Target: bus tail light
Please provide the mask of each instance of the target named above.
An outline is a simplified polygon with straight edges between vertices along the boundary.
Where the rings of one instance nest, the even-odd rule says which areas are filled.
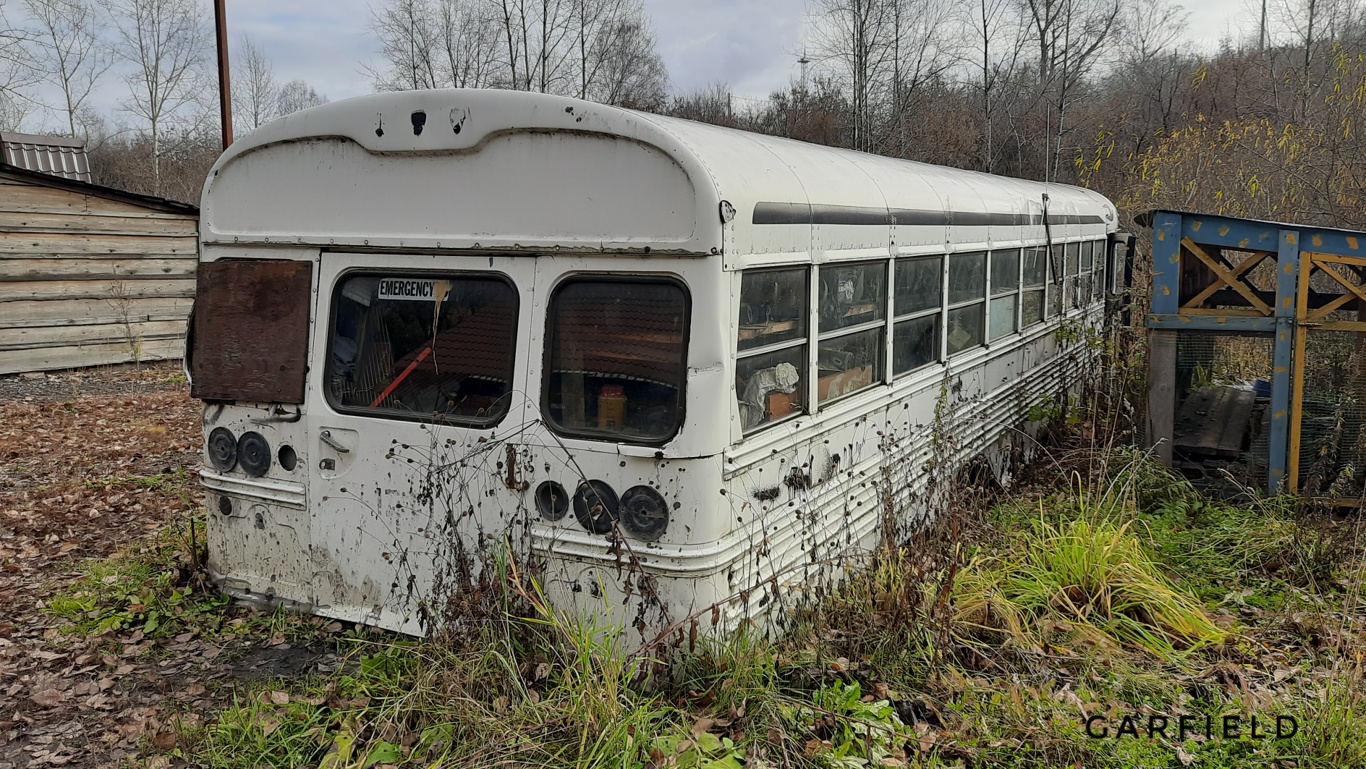
[[[619,501],[615,492],[606,482],[599,480],[581,481],[573,500],[573,505],[576,517],[584,528],[593,534],[605,534],[611,531],[618,516]]]
[[[271,452],[267,441],[262,435],[256,432],[247,432],[242,435],[238,442],[237,449],[237,461],[245,472],[252,477],[263,477],[271,467]]]
[[[231,431],[224,427],[218,427],[211,431],[207,442],[208,456],[210,462],[214,468],[221,472],[230,472],[237,463],[238,441]]]
[[[564,516],[568,509],[569,499],[567,492],[562,485],[554,481],[545,481],[540,484],[535,493],[535,503],[539,512],[543,518],[549,521],[558,521]]]
[[[656,490],[648,486],[642,485],[630,488],[620,498],[620,518],[622,525],[632,536],[645,541],[654,541],[664,534],[670,519],[667,502]]]

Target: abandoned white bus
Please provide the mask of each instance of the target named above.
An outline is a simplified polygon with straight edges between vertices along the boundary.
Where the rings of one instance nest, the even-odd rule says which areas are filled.
[[[319,107],[276,121],[238,141],[216,162],[203,191],[201,264],[190,354],[193,393],[203,400],[210,569],[219,586],[237,596],[287,603],[318,614],[416,634],[430,630],[443,605],[498,547],[534,571],[559,607],[608,617],[647,639],[691,620],[726,628],[803,600],[839,559],[874,546],[889,508],[907,525],[918,515],[936,403],[951,400],[958,453],[997,452],[1021,442],[1019,427],[1030,405],[1075,383],[1081,354],[1059,342],[1058,326],[1097,317],[1116,209],[1096,193],[866,155],[539,94],[453,90],[378,94]]]

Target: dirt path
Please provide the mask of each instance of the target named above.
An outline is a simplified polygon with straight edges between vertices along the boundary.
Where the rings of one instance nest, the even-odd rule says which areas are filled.
[[[89,562],[119,553],[135,557],[174,550],[167,583],[192,584],[188,521],[202,504],[196,472],[200,462],[199,404],[190,398],[177,367],[161,367],[0,379],[0,769],[49,766],[115,766],[137,756],[151,756],[148,766],[169,766],[178,735],[174,719],[190,722],[230,704],[241,683],[265,676],[294,675],[334,664],[325,642],[289,643],[282,628],[240,609],[220,609],[205,621],[183,623],[184,633],[151,637],[132,627],[87,635],[70,632],[70,624],[43,608],[86,573]],[[290,620],[309,628],[319,624]]]

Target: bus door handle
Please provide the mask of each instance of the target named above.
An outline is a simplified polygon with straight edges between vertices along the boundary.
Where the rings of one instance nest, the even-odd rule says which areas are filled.
[[[322,442],[337,452],[342,454],[349,453],[351,449],[343,445],[333,437],[329,430],[323,430],[320,434],[320,438]]]

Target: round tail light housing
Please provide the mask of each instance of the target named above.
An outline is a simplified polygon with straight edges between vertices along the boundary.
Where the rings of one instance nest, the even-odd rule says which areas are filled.
[[[615,492],[606,482],[599,480],[581,481],[573,500],[573,506],[577,520],[588,531],[595,534],[605,534],[611,531],[618,515],[619,501]]]
[[[209,461],[215,469],[221,472],[229,472],[235,467],[238,461],[238,441],[231,431],[224,427],[216,427],[210,434],[207,441],[207,453]]]
[[[238,441],[237,450],[237,460],[244,472],[253,477],[262,477],[269,471],[272,459],[269,444],[263,436],[256,432],[247,432],[242,435]]]
[[[546,481],[539,484],[535,493],[535,503],[540,514],[546,521],[557,521],[563,518],[569,508],[569,495],[562,485],[554,481]]]
[[[640,485],[629,489],[620,496],[620,522],[629,534],[644,541],[656,541],[666,532],[670,519],[670,514],[666,500],[654,489],[648,486]]]

